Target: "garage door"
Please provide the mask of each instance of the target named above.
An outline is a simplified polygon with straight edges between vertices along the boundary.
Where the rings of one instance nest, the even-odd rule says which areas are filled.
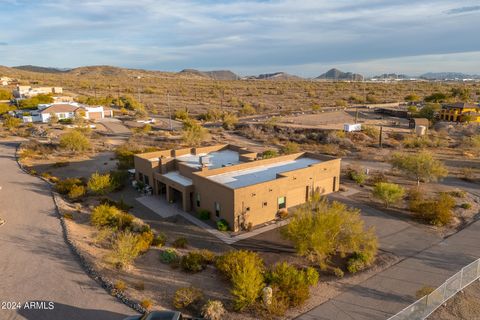
[[[89,112],[89,119],[95,120],[102,119],[102,112]]]

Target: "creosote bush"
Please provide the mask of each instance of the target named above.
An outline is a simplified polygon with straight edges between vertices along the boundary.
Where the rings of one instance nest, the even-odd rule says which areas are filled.
[[[188,307],[195,303],[201,301],[199,300],[203,299],[203,294],[201,290],[197,288],[193,287],[182,287],[184,288],[180,288],[175,292],[173,300],[173,304],[175,308],[179,309],[183,309]]]
[[[215,300],[208,300],[202,308],[201,313],[203,317],[207,320],[222,320],[223,318],[226,313],[226,311],[221,301]]]
[[[409,194],[409,206],[415,217],[420,220],[426,223],[437,226],[443,226],[449,224],[453,218],[453,213],[452,211],[456,204],[455,199],[450,195],[446,193],[441,193],[435,197],[425,199],[423,193],[418,190],[411,190]]]
[[[87,151],[91,148],[91,144],[89,138],[87,137],[78,130],[72,130],[60,136],[60,147],[68,151],[79,153]]]
[[[176,239],[172,244],[175,248],[178,248],[183,249],[187,247],[188,243],[188,242],[187,238],[184,237],[180,237]]]
[[[100,174],[96,172],[91,175],[91,176],[87,184],[88,190],[94,194],[103,195],[110,192],[114,190],[114,184],[112,179],[109,173],[105,174]]]
[[[140,240],[140,236],[129,231],[123,231],[116,234],[115,238],[112,245],[112,251],[109,256],[112,263],[119,269],[123,269],[131,265],[135,259],[141,252],[141,248],[139,245]]]
[[[134,219],[133,215],[126,213],[113,206],[102,204],[93,209],[90,219],[91,224],[97,227],[109,227],[114,228],[118,230],[123,230],[131,227]]]

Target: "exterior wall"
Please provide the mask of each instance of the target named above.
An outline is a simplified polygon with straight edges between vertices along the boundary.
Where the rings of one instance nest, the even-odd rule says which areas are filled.
[[[194,189],[193,196],[193,205],[192,210],[196,212],[203,210],[208,210],[210,213],[210,218],[213,222],[221,219],[225,219],[233,231],[234,223],[234,190],[215,182],[197,175],[194,175],[193,180]],[[220,212],[219,217],[216,216],[215,207],[215,202],[220,203]],[[196,200],[197,194],[200,194],[200,206],[197,206]]]
[[[152,187],[157,187],[155,186],[154,185],[154,175],[155,171],[158,167],[158,161],[152,161],[135,156],[134,159],[135,174],[135,178],[137,181],[141,181],[145,183],[146,183],[146,179],[140,179],[140,172],[144,177],[148,177],[148,184]]]
[[[338,191],[339,187],[340,167],[340,159],[336,159],[317,164],[307,168],[297,170],[283,174],[275,180],[240,188],[234,190],[235,196],[234,206],[235,224],[236,230],[239,228],[242,221],[246,224],[250,222],[255,226],[275,219],[279,210],[278,205],[278,197],[286,197],[286,208],[288,209],[303,203],[307,201],[307,193],[317,190],[324,194]],[[241,218],[245,213],[245,219]],[[335,189],[334,186],[334,178],[335,180]]]
[[[440,119],[445,121],[449,121],[456,122],[462,121],[462,115],[469,114],[475,114],[480,113],[480,107],[475,107],[471,106],[473,107],[458,108],[450,107],[444,107],[440,112]],[[480,116],[473,116],[475,117],[471,120],[474,122],[480,122]]]
[[[87,114],[87,118],[92,120],[96,120],[104,118],[103,117],[103,113],[101,112],[88,112]]]

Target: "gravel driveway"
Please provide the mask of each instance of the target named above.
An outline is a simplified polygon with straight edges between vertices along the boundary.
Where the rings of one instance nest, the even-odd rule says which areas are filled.
[[[0,227],[0,319],[55,320],[59,319],[80,320],[113,320],[122,319],[127,315],[136,313],[112,297],[94,281],[86,275],[64,241],[62,231],[47,184],[40,180],[24,173],[19,169],[14,159],[15,143],[0,142],[0,187],[0,216],[8,222]],[[40,301],[30,309],[24,309],[25,302]],[[53,310],[50,310],[50,302],[53,302]],[[19,302],[22,308],[16,308]]]

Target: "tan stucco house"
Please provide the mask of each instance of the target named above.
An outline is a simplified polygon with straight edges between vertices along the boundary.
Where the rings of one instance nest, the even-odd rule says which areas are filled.
[[[134,155],[135,179],[152,187],[154,195],[163,197],[170,202],[177,202],[186,212],[208,210],[212,221],[223,219],[227,221],[231,230],[238,231],[245,229],[248,225],[255,226],[276,219],[280,210],[290,208],[306,202],[315,190],[323,194],[339,191],[340,159],[311,153],[298,153],[266,159],[260,159],[258,154],[243,148],[231,145],[217,145],[207,147],[160,151]]]

